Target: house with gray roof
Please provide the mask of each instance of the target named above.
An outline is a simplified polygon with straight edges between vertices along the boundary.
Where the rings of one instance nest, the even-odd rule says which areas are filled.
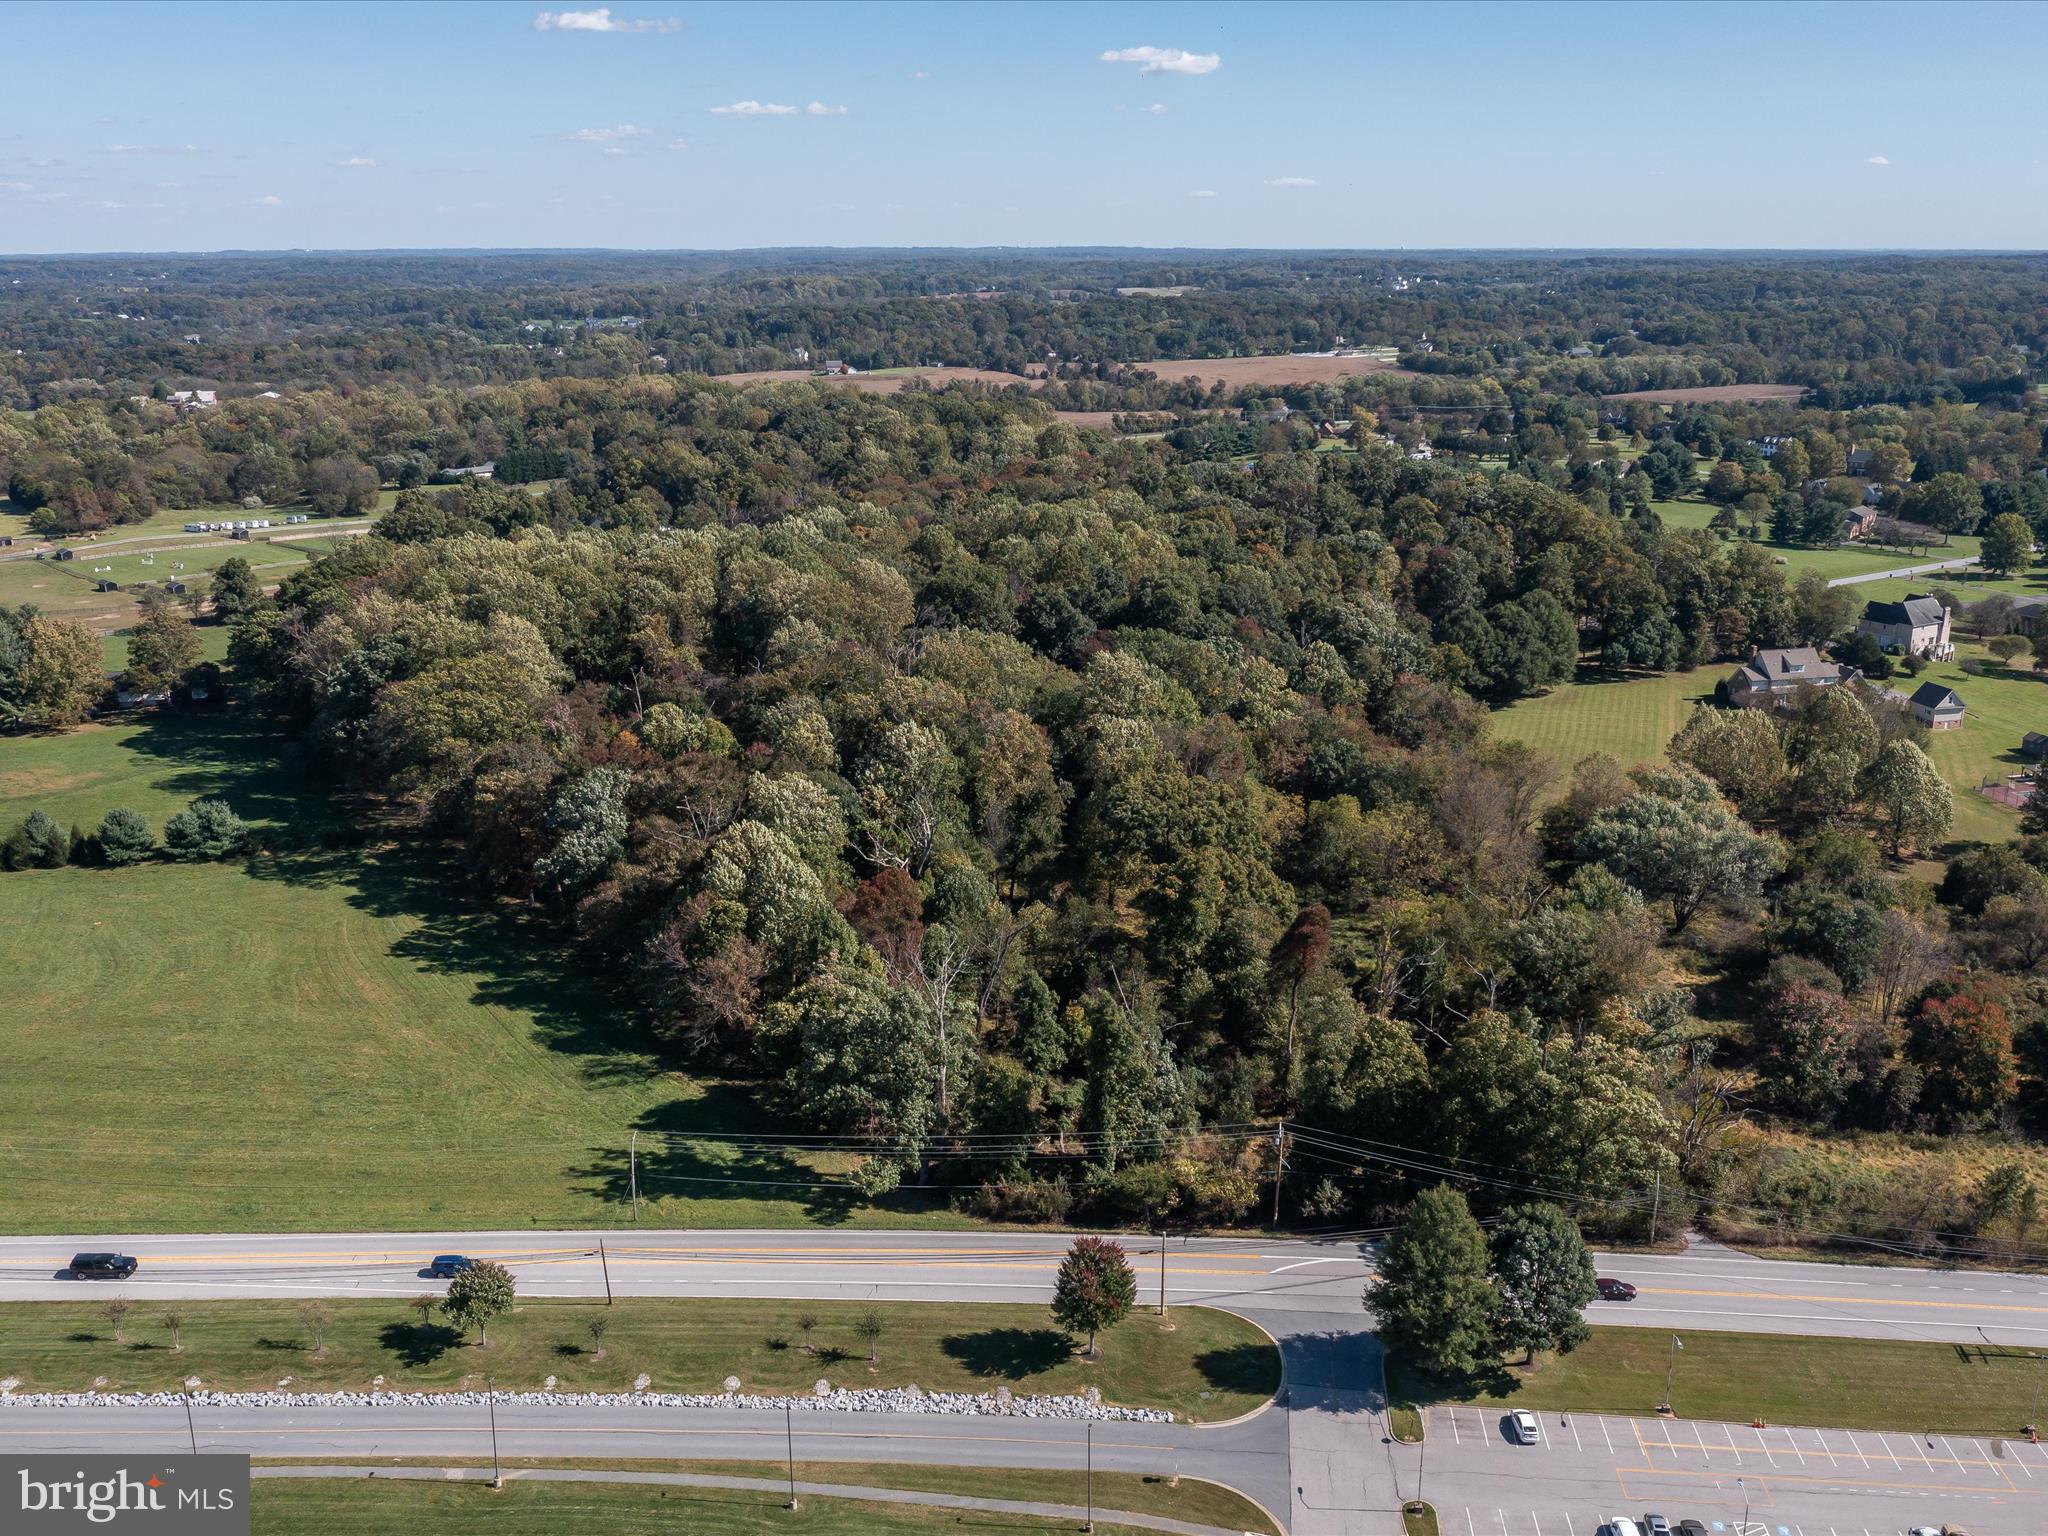
[[[1932,730],[1958,729],[1964,721],[1965,709],[1962,701],[1953,689],[1937,682],[1925,682],[1906,700],[1914,719]]]
[[[1914,593],[1897,602],[1869,601],[1858,623],[1858,632],[1872,636],[1882,649],[1890,653],[1919,656],[1936,660],[1948,660],[1954,655],[1950,611],[1936,596]]]
[[[1739,707],[1784,707],[1802,687],[1827,688],[1854,681],[1862,675],[1855,667],[1833,661],[1811,647],[1758,650],[1722,685],[1729,702]]]

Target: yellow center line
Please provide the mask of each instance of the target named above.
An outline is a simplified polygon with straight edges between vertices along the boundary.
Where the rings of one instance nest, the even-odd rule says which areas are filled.
[[[1823,1303],[1837,1307],[1856,1305],[1902,1308],[1937,1309],[1966,1309],[2020,1312],[2048,1312],[2048,1307],[1966,1300],[1931,1300],[1815,1295],[1771,1291],[1699,1289],[1642,1286],[1639,1294],[1712,1297],[1777,1301]]]

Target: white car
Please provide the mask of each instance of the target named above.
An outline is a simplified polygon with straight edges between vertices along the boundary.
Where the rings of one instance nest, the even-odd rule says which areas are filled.
[[[1641,1536],[1640,1528],[1634,1520],[1628,1517],[1620,1515],[1608,1518],[1600,1528],[1602,1536]]]
[[[1540,1443],[1541,1437],[1539,1422],[1533,1413],[1524,1410],[1513,1412],[1510,1416],[1510,1425],[1512,1433],[1519,1443],[1532,1445]]]

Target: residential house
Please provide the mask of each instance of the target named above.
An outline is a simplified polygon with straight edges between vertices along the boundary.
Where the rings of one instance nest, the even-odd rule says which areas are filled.
[[[815,371],[827,376],[849,376],[857,373],[857,368],[844,360],[836,359],[827,359]]]
[[[1865,484],[1863,494],[1863,501],[1866,506],[1875,506],[1881,502],[1885,493],[1885,488],[1880,482],[1870,481]]]
[[[1922,684],[1906,701],[1915,720],[1933,730],[1946,730],[1958,728],[1963,724],[1965,713],[1963,702],[1954,690],[1942,684],[1930,681]]]
[[[172,404],[183,410],[196,410],[210,408],[217,404],[217,392],[212,390],[179,390],[171,392],[169,399]]]
[[[1845,514],[1843,526],[1844,539],[1851,541],[1867,538],[1874,530],[1878,519],[1878,513],[1866,506],[1851,509]]]
[[[1847,454],[1845,460],[1845,471],[1851,475],[1867,475],[1874,465],[1874,451],[1868,448],[1853,448]]]
[[[1801,687],[1827,688],[1856,680],[1861,675],[1855,667],[1832,661],[1811,647],[1755,650],[1747,661],[1722,684],[1728,702],[1739,707],[1784,706]]]
[[[1908,595],[1902,602],[1868,602],[1857,627],[1860,633],[1871,635],[1886,652],[1945,661],[1953,656],[1950,610],[1937,598],[1926,594]]]

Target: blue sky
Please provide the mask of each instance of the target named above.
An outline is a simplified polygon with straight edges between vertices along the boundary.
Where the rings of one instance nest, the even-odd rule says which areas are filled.
[[[2048,247],[2048,120],[2038,96],[2048,5],[1541,4],[689,4],[674,0],[508,4],[165,4],[32,4],[0,13],[9,66],[0,115],[0,251],[483,246],[1046,245],[1445,247]]]

